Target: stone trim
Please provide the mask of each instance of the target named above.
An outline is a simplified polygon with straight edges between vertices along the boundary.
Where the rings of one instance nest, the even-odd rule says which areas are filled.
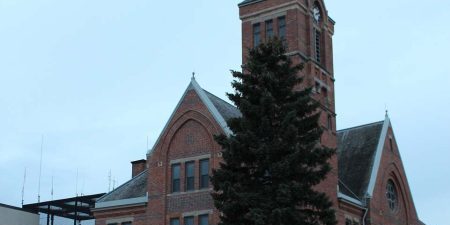
[[[182,213],[182,217],[193,216],[197,216],[207,214],[212,214],[213,212],[213,210],[197,210],[199,211],[194,211]]]
[[[211,158],[211,154],[205,154],[203,155],[190,157],[178,159],[172,160],[170,160],[170,165],[174,164],[183,163],[191,161],[196,161],[205,159],[209,159]]]

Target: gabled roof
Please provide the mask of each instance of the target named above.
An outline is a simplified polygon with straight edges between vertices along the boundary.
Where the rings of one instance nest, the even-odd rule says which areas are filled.
[[[121,205],[134,204],[136,203],[147,202],[147,187],[148,169],[139,174],[134,177],[130,180],[117,188],[103,196],[96,201],[95,208],[100,208],[116,206]]]
[[[228,126],[226,121],[231,118],[240,117],[241,115],[240,111],[234,106],[201,88],[199,84],[196,81],[194,77],[191,80],[191,81],[180,100],[173,112],[162,131],[156,142],[153,148],[157,145],[168,127],[169,124],[187,93],[191,90],[194,90],[197,94],[210,113],[211,113],[215,120],[220,126],[226,135],[230,135],[232,133]],[[150,154],[153,149],[152,149],[147,153]]]
[[[367,196],[371,196],[377,175],[378,171],[387,130],[390,124],[389,118],[386,115],[386,119],[382,121],[337,131],[337,147],[339,179],[339,190],[342,194],[361,201]]]

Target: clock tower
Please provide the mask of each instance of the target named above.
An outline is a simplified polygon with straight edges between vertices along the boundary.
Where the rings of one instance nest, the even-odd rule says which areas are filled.
[[[259,44],[268,40],[273,36],[276,36],[284,41],[287,47],[287,54],[292,57],[293,64],[304,63],[304,69],[299,72],[299,76],[304,77],[304,82],[298,88],[313,87],[313,97],[320,102],[320,109],[321,113],[320,124],[323,128],[324,132],[321,138],[321,144],[333,148],[337,148],[336,139],[336,124],[333,64],[332,39],[334,31],[334,21],[329,17],[323,1],[321,0],[246,0],[239,4],[240,19],[242,20],[242,31],[243,63],[245,63],[248,49],[256,47]],[[328,195],[337,210],[338,172],[338,164],[336,156],[329,161],[333,169],[328,175],[327,179],[322,182],[317,188]]]

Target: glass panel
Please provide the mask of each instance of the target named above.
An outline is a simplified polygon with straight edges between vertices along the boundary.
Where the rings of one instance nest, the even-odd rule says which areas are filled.
[[[256,47],[260,44],[260,24],[258,23],[254,24],[253,25],[253,46]]]
[[[172,167],[172,192],[179,192],[180,190],[180,165],[178,164],[173,164]]]
[[[199,215],[199,225],[208,225],[209,223],[209,219],[208,214],[204,214],[206,215]]]
[[[194,225],[194,217],[192,216],[188,216],[190,217],[184,217],[184,225]]]
[[[170,225],[180,225],[180,223],[179,218],[174,218],[170,219]]]
[[[272,20],[268,20],[268,22],[267,20],[265,24],[266,32],[266,40],[268,40],[272,38],[273,36],[273,22]]]
[[[209,187],[209,159],[205,159],[200,161],[200,188],[205,188]]]
[[[194,178],[195,170],[195,163],[193,162],[188,162],[184,165],[186,165],[186,190],[188,191],[193,190],[195,189],[194,184],[195,176]]]
[[[286,37],[286,21],[284,15],[283,17],[279,17],[278,20],[278,35],[281,40],[284,40]]]

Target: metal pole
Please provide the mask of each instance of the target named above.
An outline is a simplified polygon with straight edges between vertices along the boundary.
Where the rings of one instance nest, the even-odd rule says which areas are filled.
[[[52,213],[51,218],[51,225],[54,225],[54,215]]]
[[[74,215],[75,215],[74,221],[74,225],[78,225],[76,224],[77,220],[77,206],[78,202],[76,197],[75,202],[75,211]]]

